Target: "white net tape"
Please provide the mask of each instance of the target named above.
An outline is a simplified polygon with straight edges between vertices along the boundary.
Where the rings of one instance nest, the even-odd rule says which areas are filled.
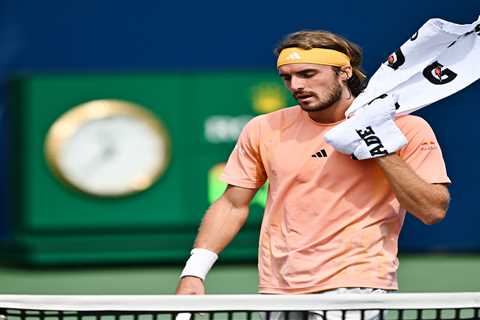
[[[275,311],[283,311],[294,310],[298,311],[319,310],[350,310],[373,309],[433,309],[480,308],[480,292],[466,292],[464,293],[397,293],[361,295],[356,294],[328,295],[225,295],[182,296],[168,295],[0,295],[0,308],[41,310],[76,311],[168,311],[172,312],[191,311]]]

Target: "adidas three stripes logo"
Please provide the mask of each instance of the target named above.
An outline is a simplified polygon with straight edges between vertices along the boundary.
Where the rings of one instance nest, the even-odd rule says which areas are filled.
[[[312,157],[317,158],[327,157],[327,154],[325,149],[321,149],[320,151],[315,153],[316,154],[312,154]]]

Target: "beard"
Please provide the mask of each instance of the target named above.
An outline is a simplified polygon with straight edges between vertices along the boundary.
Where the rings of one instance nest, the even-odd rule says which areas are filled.
[[[339,83],[335,82],[324,94],[322,98],[319,98],[317,103],[305,105],[299,102],[300,107],[307,112],[312,112],[321,111],[327,109],[331,106],[336,103],[341,99],[342,95],[342,87]],[[318,94],[314,94],[315,97],[318,97]]]

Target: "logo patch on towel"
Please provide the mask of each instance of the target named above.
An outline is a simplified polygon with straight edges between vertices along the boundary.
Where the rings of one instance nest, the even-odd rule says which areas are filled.
[[[405,57],[401,50],[402,49],[398,49],[388,57],[387,61],[387,65],[395,70],[396,70],[402,65],[405,63]]]
[[[376,157],[388,155],[388,153],[380,139],[375,133],[371,126],[369,126],[364,129],[357,129],[355,130],[360,137],[366,144],[372,157]]]
[[[384,94],[381,95],[371,100],[368,104],[369,105],[371,105],[375,100],[379,99],[383,99],[387,97],[388,95],[384,93]],[[396,101],[395,106],[395,107],[397,111],[400,107],[399,103],[397,102]]]
[[[427,80],[433,84],[437,85],[441,85],[446,84],[454,80],[457,76],[457,74],[451,70],[445,67],[437,61],[435,61],[423,70],[423,75]]]
[[[418,33],[419,35],[418,31],[414,33],[410,39],[411,41],[415,41],[418,37]]]

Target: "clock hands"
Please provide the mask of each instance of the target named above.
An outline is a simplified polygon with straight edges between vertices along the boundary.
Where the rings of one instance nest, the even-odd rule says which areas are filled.
[[[97,135],[98,140],[100,147],[100,151],[96,153],[94,157],[85,165],[83,167],[82,171],[87,177],[103,166],[112,159],[113,159],[118,152],[116,146],[115,141],[109,133],[102,130]]]

